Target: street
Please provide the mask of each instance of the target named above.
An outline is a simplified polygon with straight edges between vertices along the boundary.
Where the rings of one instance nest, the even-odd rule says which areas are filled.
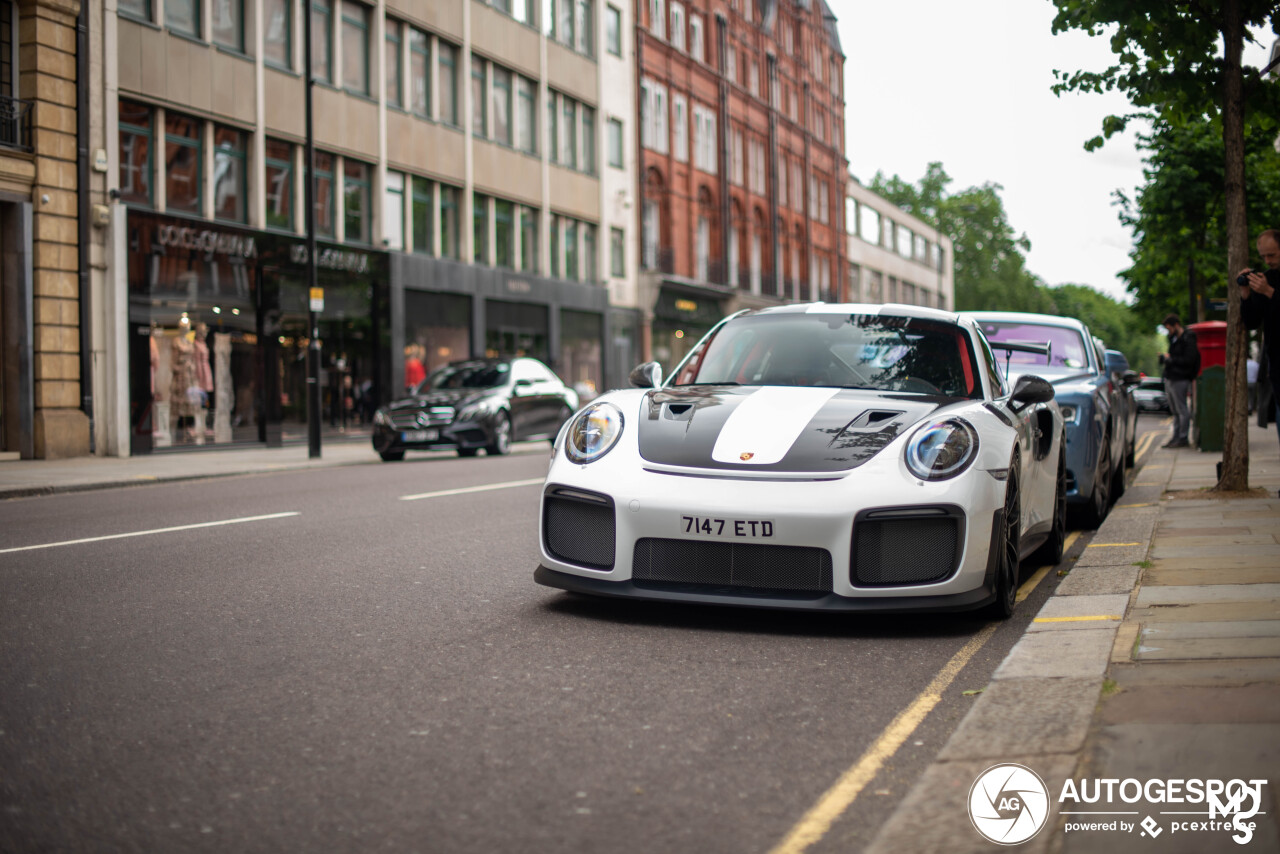
[[[411,457],[403,463],[253,475],[0,502],[0,789],[0,850],[579,852],[766,852],[779,843],[986,623],[981,617],[818,615],[654,605],[579,598],[535,585],[538,492],[547,462],[546,443],[519,445],[509,457]],[[809,851],[860,851],[936,753],[1014,643],[1057,582],[1056,572],[1023,564],[1026,602],[975,651],[926,716]],[[1087,544],[1091,531],[1073,538],[1067,561]],[[1139,448],[1145,431],[1162,429],[1157,418],[1141,418]]]

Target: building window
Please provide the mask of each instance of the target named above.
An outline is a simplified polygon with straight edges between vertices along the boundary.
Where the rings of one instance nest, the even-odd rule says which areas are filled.
[[[477,264],[488,264],[488,221],[489,213],[488,209],[489,197],[481,194],[473,193],[473,262]]]
[[[666,38],[665,25],[665,4],[664,0],[649,0],[649,13],[650,29],[653,34],[659,38]]]
[[[211,11],[212,19],[212,35],[214,43],[240,53],[244,51],[243,0],[213,0]]]
[[[710,237],[710,219],[705,216],[699,216],[697,223],[695,254],[696,267],[695,272],[698,280],[704,282],[709,281]]]
[[[738,82],[737,75],[737,53],[734,46],[730,45],[726,48],[725,57],[725,75],[728,80],[736,84]]]
[[[128,16],[142,19],[148,21],[152,19],[150,0],[120,0],[118,3],[118,10]],[[12,9],[10,13],[14,13]]]
[[[608,162],[611,167],[623,169],[623,123],[620,119],[610,118],[607,123]]]
[[[438,40],[439,92],[440,101],[438,119],[455,127],[459,125],[458,110],[458,47]]]
[[[610,273],[612,277],[621,278],[625,277],[625,235],[622,229],[616,228],[610,228]]]
[[[371,242],[370,180],[371,166],[346,157],[344,164],[344,229],[345,241],[363,243],[367,244]]]
[[[667,110],[667,87],[645,78],[642,82],[642,106],[643,110],[642,145],[664,154],[669,151]]]
[[[680,162],[688,162],[688,105],[686,97],[677,93],[673,97],[674,129],[674,158]]]
[[[670,8],[671,16],[671,43],[677,49],[683,52],[686,48],[685,11],[683,4],[673,1]]]
[[[201,188],[200,184],[202,157],[201,136],[201,123],[196,119],[168,112],[165,119],[166,129],[166,152],[165,156],[166,174],[166,210],[201,214]]]
[[[421,254],[432,254],[433,248],[434,224],[433,220],[434,206],[431,181],[418,176],[413,176],[411,189],[412,251]]]
[[[516,79],[517,91],[516,144],[518,148],[531,154],[537,154],[536,104],[537,90],[537,84],[533,81],[518,75]]]
[[[593,41],[594,29],[593,0],[576,0],[576,38],[575,43],[577,51],[588,56],[594,56],[594,45]]]
[[[556,278],[560,277],[562,258],[560,250],[560,230],[561,216],[552,215],[549,229],[550,245],[549,272],[551,277]]]
[[[583,105],[581,109],[582,139],[582,158],[581,167],[584,172],[595,174],[596,166],[595,109]]]
[[[609,53],[620,57],[622,53],[622,34],[621,11],[613,5],[606,5],[606,47]]]
[[[705,172],[715,174],[717,170],[715,115],[711,109],[696,104],[693,109],[695,122],[695,166]]]
[[[494,203],[495,259],[495,266],[509,269],[514,268],[515,255],[514,250],[515,226],[514,220],[515,208],[512,202],[495,199]]]
[[[575,42],[574,35],[574,0],[555,0],[558,8],[558,20],[555,34],[558,41],[572,49]]]
[[[461,201],[460,192],[458,188],[439,185],[440,203],[440,233],[441,257],[453,259],[459,259],[461,254],[460,245],[460,219]]]
[[[524,206],[520,208],[521,258],[520,270],[535,274],[540,273],[538,264],[539,252],[539,213],[535,208]]]
[[[734,184],[739,186],[743,185],[744,167],[743,137],[741,131],[735,128],[731,132],[732,145],[731,150],[731,179]]]
[[[152,157],[153,115],[151,107],[121,99],[119,103],[119,121],[120,170],[118,176],[120,199],[126,203],[152,205]]]
[[[585,222],[582,226],[583,254],[583,280],[590,283],[598,283],[597,247],[596,226]]]
[[[201,38],[200,28],[201,12],[199,0],[165,0],[165,22],[170,30],[195,38]]]
[[[563,218],[564,265],[564,277],[569,280],[579,281],[578,246],[578,221],[568,218]]]
[[[385,25],[384,65],[386,80],[386,99],[389,106],[398,108],[403,106],[403,87],[401,37],[403,26],[401,22],[386,18]]]
[[[384,238],[387,248],[396,251],[403,251],[405,247],[405,174],[389,170],[387,173],[384,198]]]
[[[293,69],[292,45],[292,16],[293,0],[265,0],[264,11],[264,27],[263,52],[264,60],[267,64],[287,70]]]
[[[555,92],[548,90],[547,105],[547,151],[550,162],[557,163],[559,158],[559,152],[558,135],[559,131],[557,105],[557,96]]]
[[[315,164],[315,191],[314,204],[315,230],[317,235],[332,238],[335,234],[335,197],[333,184],[334,178],[334,156],[317,150],[314,154]]]
[[[293,231],[294,225],[292,213],[294,199],[292,182],[293,160],[293,147],[288,143],[268,138],[265,142],[265,173],[266,223],[268,227]]]
[[[573,99],[561,96],[562,127],[560,140],[561,148],[559,162],[564,166],[574,169],[578,167],[577,158],[576,110],[577,104]]]
[[[486,124],[485,71],[485,61],[480,57],[473,55],[471,61],[471,129],[474,136],[485,138]]]
[[[409,32],[409,68],[411,92],[410,109],[419,116],[429,116],[431,107],[430,99],[431,85],[430,40],[426,33],[410,27]]]
[[[333,82],[331,47],[331,36],[332,0],[311,0],[311,30],[312,76],[316,81],[329,84]]]
[[[369,42],[368,38],[369,24],[369,11],[367,7],[349,0],[342,0],[342,16],[343,86],[347,91],[361,95],[369,95]]]
[[[491,71],[492,75],[491,90],[492,139],[510,146],[512,142],[511,110],[512,98],[512,72],[493,64]]]
[[[785,206],[787,202],[787,175],[788,163],[785,155],[781,155],[778,160],[777,181],[777,197],[779,206]]]
[[[749,74],[748,87],[751,95],[758,97],[760,92],[759,83],[759,76],[760,72],[758,63],[754,60],[752,60],[749,67]]]
[[[651,199],[646,199],[643,206],[642,229],[642,266],[646,269],[656,269],[658,260],[660,225],[660,211],[658,201]]]
[[[241,131],[217,125],[214,134],[214,166],[213,185],[215,218],[242,223],[247,222],[247,202],[246,135]]]
[[[818,218],[821,223],[826,224],[830,223],[830,202],[829,185],[827,181],[823,180],[819,182],[819,197]]]
[[[705,62],[705,44],[703,28],[703,20],[700,15],[694,14],[690,18],[690,52],[693,58],[700,62]]]

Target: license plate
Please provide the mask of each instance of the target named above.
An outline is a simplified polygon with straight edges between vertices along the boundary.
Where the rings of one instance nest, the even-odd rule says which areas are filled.
[[[747,519],[736,519],[687,515],[681,515],[679,519],[679,531],[687,535],[757,539],[770,538],[774,536],[774,524],[773,520]]]
[[[435,429],[421,430],[405,431],[401,433],[401,441],[406,443],[415,442],[424,442],[435,441],[439,436],[439,431]]]

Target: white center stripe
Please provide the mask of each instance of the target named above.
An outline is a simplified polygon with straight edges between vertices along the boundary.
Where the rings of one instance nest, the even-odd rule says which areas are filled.
[[[272,514],[200,523],[94,537],[4,549],[0,549],[1,554],[104,541],[109,540],[205,528],[290,517],[301,515],[296,510]]]
[[[455,495],[481,492],[541,484],[546,480],[540,477],[531,479],[490,484],[425,493],[401,496],[399,500],[408,501]]]
[[[766,386],[748,396],[730,415],[720,432],[711,456],[716,462],[758,465],[773,464],[783,459],[804,428],[839,390],[835,388]]]

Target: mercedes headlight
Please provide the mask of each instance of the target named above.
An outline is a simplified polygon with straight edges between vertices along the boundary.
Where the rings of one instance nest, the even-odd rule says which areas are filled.
[[[1060,412],[1065,423],[1076,423],[1079,413],[1079,408],[1074,405],[1060,405]]]
[[[383,409],[379,409],[374,412],[373,423],[376,425],[390,426],[390,419],[388,413]]]
[[[977,433],[971,425],[959,418],[950,418],[925,424],[914,433],[906,448],[905,461],[912,474],[921,479],[933,481],[949,479],[963,472],[977,456],[978,446]]]
[[[570,423],[565,440],[565,452],[570,461],[581,464],[593,462],[607,453],[616,443],[624,428],[623,415],[617,407],[609,403],[596,403],[587,407]]]

